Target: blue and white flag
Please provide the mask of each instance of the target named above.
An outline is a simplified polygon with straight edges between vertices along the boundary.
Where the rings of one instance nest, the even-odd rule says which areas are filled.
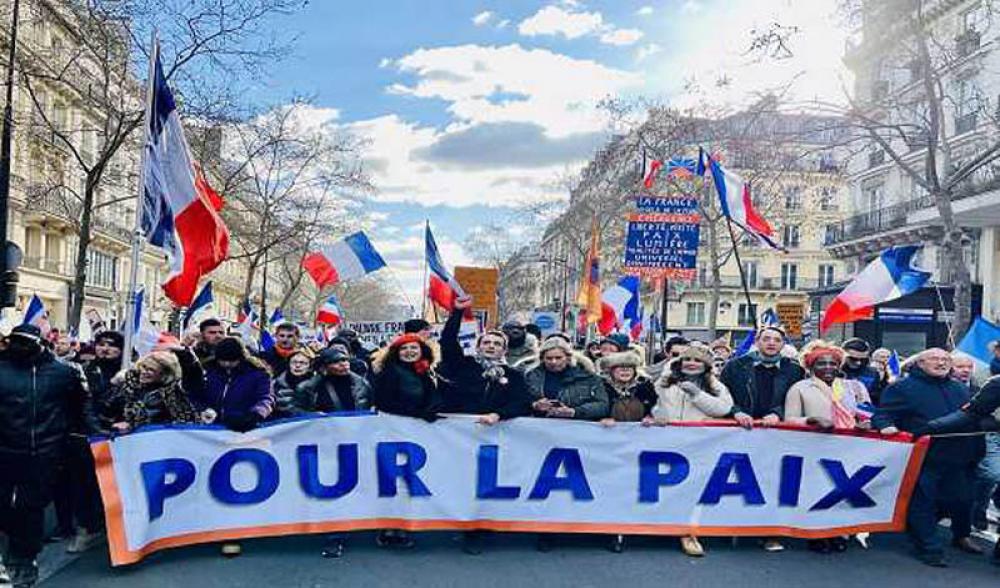
[[[755,332],[750,331],[738,347],[733,353],[732,357],[734,358],[742,356],[750,352],[752,349],[755,342]]]
[[[993,357],[993,353],[990,345],[1000,339],[1000,326],[995,324],[980,317],[976,317],[971,327],[956,348],[982,364],[989,365]]]
[[[767,308],[762,314],[760,318],[760,322],[761,326],[772,326],[776,327],[780,325],[780,320],[776,312],[773,308]]]
[[[282,323],[285,322],[285,318],[281,309],[277,307],[273,312],[268,322],[269,326],[273,328]]]
[[[50,330],[50,325],[48,319],[47,312],[42,301],[37,295],[33,294],[24,315],[22,324],[29,325],[33,325],[39,328],[44,334]]]
[[[183,322],[183,330],[187,330],[193,318],[199,315],[210,315],[214,310],[214,301],[212,281],[208,280],[204,285],[193,301],[185,314]]]
[[[899,356],[895,349],[893,350],[888,360],[887,367],[889,373],[892,377],[897,378],[901,375],[901,364]]]

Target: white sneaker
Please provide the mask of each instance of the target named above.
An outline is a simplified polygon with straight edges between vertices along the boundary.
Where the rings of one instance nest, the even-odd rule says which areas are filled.
[[[104,532],[91,532],[81,528],[77,533],[70,541],[66,549],[66,553],[83,553],[104,540],[105,536]]]

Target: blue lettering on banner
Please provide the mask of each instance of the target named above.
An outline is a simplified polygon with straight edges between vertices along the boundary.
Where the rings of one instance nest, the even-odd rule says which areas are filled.
[[[213,465],[209,473],[209,489],[212,496],[223,503],[233,505],[248,505],[261,503],[268,499],[277,490],[279,483],[279,468],[277,462],[273,456],[263,450],[251,448],[242,448],[229,451],[221,456]],[[254,487],[246,491],[241,491],[234,488],[232,484],[231,473],[234,466],[242,461],[254,466],[257,476],[257,480]]]
[[[544,460],[533,488],[528,499],[537,500],[547,499],[550,493],[555,490],[569,490],[574,500],[581,501],[588,501],[594,498],[585,474],[579,453],[576,449],[564,448],[554,448],[548,452]],[[565,469],[565,476],[559,476],[560,469]]]
[[[695,223],[652,222],[632,221],[627,224],[623,267],[663,268],[676,269],[693,269],[697,267],[696,261],[699,242],[700,226]]]
[[[177,458],[168,458],[150,462],[144,462],[140,464],[140,470],[147,499],[148,520],[152,521],[162,516],[166,499],[180,495],[193,484],[196,472],[195,465],[189,460]]]
[[[834,485],[834,489],[812,506],[809,511],[828,509],[842,501],[847,501],[853,508],[866,508],[876,506],[875,501],[862,489],[884,470],[884,466],[863,466],[850,476],[846,473],[843,463],[837,460],[820,459],[819,462]]]
[[[297,458],[300,486],[305,494],[310,497],[320,499],[336,499],[346,495],[357,487],[359,476],[359,469],[358,444],[339,444],[337,450],[338,474],[336,485],[325,485],[319,480],[318,445],[302,445],[297,448]]]
[[[690,470],[689,461],[681,454],[674,452],[643,451],[639,455],[639,501],[645,503],[656,503],[659,499],[659,487],[678,485],[688,477]],[[668,470],[664,472],[660,471],[661,466],[668,466]]]
[[[798,506],[801,487],[804,459],[800,456],[786,455],[782,457],[781,466],[779,496],[779,506]]]
[[[381,442],[377,444],[378,497],[395,497],[397,493],[397,479],[401,477],[406,484],[410,497],[424,497],[431,496],[431,492],[418,476],[417,472],[426,464],[427,457],[426,450],[420,445],[410,442]],[[400,455],[405,457],[405,461],[401,463],[397,462]]]
[[[730,495],[742,496],[746,505],[764,505],[765,501],[751,463],[749,455],[745,453],[721,453],[708,482],[699,500],[699,504],[718,504],[723,496]],[[734,472],[736,480],[729,481]]]
[[[499,456],[499,447],[495,445],[481,445],[478,452],[477,467],[477,488],[476,495],[478,499],[487,499],[510,500],[516,499],[520,496],[521,488],[517,486],[500,486],[498,482]]]

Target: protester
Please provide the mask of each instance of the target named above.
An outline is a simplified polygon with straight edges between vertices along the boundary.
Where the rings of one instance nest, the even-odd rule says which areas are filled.
[[[213,359],[216,345],[226,336],[224,327],[219,319],[215,318],[209,318],[199,322],[199,327],[200,341],[195,345],[194,350],[198,358],[203,364]]]
[[[589,373],[596,374],[598,373],[597,365],[586,352],[573,349],[573,361],[575,361],[577,366]],[[522,359],[512,366],[523,373],[525,373],[539,366],[541,362],[539,355],[537,354]],[[570,337],[564,333],[560,332],[556,332],[548,335],[545,340],[546,341],[553,338],[557,338],[563,341],[572,348],[572,343]],[[600,357],[599,346],[596,341],[592,343],[597,350],[596,356],[599,362]]]
[[[413,318],[405,321],[403,325],[403,334],[416,334],[425,340],[430,340],[433,336],[433,326],[426,320],[419,318]]]
[[[991,376],[1000,375],[1000,339],[991,343],[990,346],[993,356],[990,361],[989,368],[990,374]]]
[[[434,421],[443,405],[438,388],[439,378],[435,370],[437,359],[433,348],[417,333],[407,333],[397,337],[384,352],[373,361],[373,397],[375,408],[381,412],[424,419],[429,422]],[[379,547],[412,548],[416,543],[407,531],[396,529],[383,529],[377,534],[376,543]]]
[[[609,415],[601,420],[602,424],[608,425],[618,422],[639,422],[650,415],[657,398],[653,383],[644,375],[640,373],[641,358],[633,352],[626,351],[609,354],[601,358],[600,363],[609,404]]]
[[[350,358],[340,349],[329,348],[322,351],[316,361],[316,374],[306,381],[299,384],[295,390],[292,410],[296,413],[329,413],[351,411],[368,410],[372,404],[371,390],[366,380],[351,371]],[[320,554],[326,558],[342,558],[346,545],[346,536],[342,533],[335,533],[327,535]],[[297,353],[291,357],[289,375],[306,356],[302,353]]]
[[[732,398],[726,386],[712,374],[712,356],[709,349],[703,345],[692,345],[684,347],[679,357],[674,359],[655,384],[657,400],[651,411],[651,415],[657,425],[681,421],[700,421],[724,418],[730,415],[733,408]],[[680,538],[682,552],[691,557],[702,557],[705,553],[704,548],[696,536],[691,535]]]
[[[879,404],[882,390],[883,376],[877,369],[871,366],[871,346],[864,340],[857,338],[852,338],[844,342],[841,346],[845,354],[844,362],[842,370],[845,378],[861,382],[866,388],[873,403]]]
[[[656,382],[668,368],[670,362],[680,356],[690,343],[688,339],[680,335],[676,335],[669,338],[664,344],[663,351],[655,355],[653,364],[647,368],[648,375]]]
[[[908,532],[916,548],[919,560],[932,567],[945,567],[944,551],[937,529],[938,515],[941,510],[950,515],[953,546],[968,553],[983,553],[971,539],[972,493],[975,469],[984,453],[983,440],[978,435],[936,439],[931,445],[924,462],[910,502],[907,523]],[[953,360],[947,351],[932,347],[917,355],[907,377],[891,385],[883,395],[880,406],[873,419],[873,426],[887,436],[901,431],[913,433],[927,432],[929,422],[957,411],[970,400],[969,388],[949,378]]]
[[[510,365],[517,365],[520,360],[533,356],[537,353],[538,343],[534,336],[527,333],[523,323],[516,320],[509,320],[502,325],[501,330],[507,338],[508,346],[506,354],[506,362]]]
[[[348,356],[351,371],[356,374],[362,377],[367,377],[370,372],[370,366],[367,361],[356,356],[354,351],[355,347],[349,339],[339,336],[331,339],[328,348],[333,349],[337,349]],[[367,358],[367,353],[363,352]]]
[[[71,432],[95,434],[100,430],[93,414],[86,380],[79,365],[58,361],[52,352],[43,348],[40,328],[24,323],[12,329],[9,339],[9,346],[0,356],[0,473],[0,530],[7,535],[8,545],[4,560],[13,585],[27,587],[35,584],[38,577],[37,557],[42,548],[45,522],[44,509],[51,499],[52,484],[61,455]]]
[[[75,357],[74,342],[67,332],[59,332],[54,342],[53,349],[55,356],[59,359],[65,361],[74,361]]]
[[[201,416],[181,384],[182,371],[176,356],[168,351],[155,351],[140,358],[136,365],[113,379],[111,392],[112,404],[121,407],[121,412],[115,416],[111,429],[118,433],[126,433],[145,425],[154,424],[189,423],[201,422]]]
[[[789,390],[786,398],[784,418],[787,422],[815,426],[821,429],[830,430],[834,429],[851,430],[857,427],[868,428],[866,417],[859,409],[859,405],[870,401],[867,390],[859,381],[846,379],[840,376],[845,354],[843,350],[824,341],[813,341],[802,350],[801,362],[810,377],[794,384]],[[847,551],[848,542],[843,536],[829,539],[815,539],[808,542],[809,549],[822,553]]]
[[[596,366],[600,360],[602,353],[600,341],[596,340],[588,341],[584,348],[584,356]],[[567,342],[571,342],[567,338]]]
[[[294,398],[299,385],[311,379],[315,375],[312,367],[317,355],[307,348],[299,348],[289,358],[289,368],[274,380],[275,407],[269,418],[273,420],[291,417],[297,413]]]
[[[370,350],[366,348],[358,333],[354,329],[346,328],[341,328],[336,337],[347,342],[348,352],[352,359],[352,371],[358,372],[354,366],[355,361],[360,362],[363,366],[364,373],[359,373],[359,375],[365,376],[369,370],[370,364]]]
[[[724,363],[731,358],[733,351],[729,343],[727,338],[719,338],[712,342],[710,346],[711,351],[714,357],[721,360]]]
[[[478,415],[477,422],[486,425],[493,425],[502,420],[530,415],[532,399],[522,373],[506,364],[505,358],[507,342],[504,332],[493,330],[485,331],[476,341],[475,356],[466,356],[459,343],[458,335],[465,310],[471,307],[472,299],[468,297],[457,298],[441,333],[440,344],[442,359],[439,367],[445,411]],[[483,548],[483,533],[479,531],[470,531],[462,534],[462,550],[469,555],[479,555]]]
[[[91,343],[85,343],[81,344],[76,356],[76,362],[81,365],[86,365],[95,359],[95,346]],[[3,351],[3,343],[0,341],[0,351]]]
[[[577,366],[571,346],[561,338],[550,338],[543,344],[539,353],[541,364],[526,373],[525,378],[533,398],[533,410],[536,415],[545,417],[566,418],[595,421],[608,416],[609,405],[602,381],[599,377]]]
[[[975,363],[972,358],[960,352],[952,352],[952,366],[950,374],[953,379],[969,387],[970,395],[974,395],[979,392],[980,387],[973,382],[973,376],[975,369]]]
[[[271,349],[261,352],[260,357],[270,368],[271,374],[280,374],[287,371],[289,358],[299,349],[300,330],[298,326],[290,322],[282,322],[275,327],[274,340],[274,345]]]
[[[734,404],[730,415],[744,428],[753,428],[755,421],[766,427],[778,424],[783,417],[786,395],[791,386],[803,378],[804,372],[797,362],[781,355],[785,337],[784,331],[775,326],[763,326],[755,337],[756,349],[727,363],[720,378],[731,394]],[[785,549],[779,540],[767,539],[763,546],[766,551],[777,552]]]
[[[231,430],[242,433],[253,429],[270,415],[274,406],[274,397],[268,367],[263,361],[249,354],[240,339],[233,337],[225,337],[219,341],[215,347],[213,359],[205,364],[205,385],[202,391],[191,394],[195,404],[200,410],[211,411],[207,413]],[[241,555],[240,543],[229,542],[222,545],[222,555],[229,557]]]
[[[628,348],[628,341],[626,336],[625,341],[613,335],[602,338],[599,342],[600,356],[602,357],[627,350]]]

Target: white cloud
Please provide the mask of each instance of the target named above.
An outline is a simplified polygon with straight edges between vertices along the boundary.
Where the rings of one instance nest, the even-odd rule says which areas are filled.
[[[379,62],[378,67],[381,69],[388,67],[392,64],[392,60],[388,58],[382,58]]]
[[[643,16],[648,16],[653,14],[654,10],[652,6],[647,5],[640,8],[636,11],[636,15]]]
[[[510,20],[508,19],[504,19],[500,21],[499,21],[496,26],[497,29],[504,29],[510,24]]]
[[[493,17],[494,13],[490,11],[484,11],[475,15],[472,19],[473,24],[478,27],[486,25]]]
[[[626,46],[634,44],[643,37],[643,32],[637,29],[612,29],[602,34],[599,40],[603,43],[618,46]]]
[[[574,12],[565,10],[559,7],[550,5],[543,8],[520,23],[518,29],[520,34],[527,36],[550,35],[561,35],[568,39],[573,39],[599,31],[603,25],[602,15],[598,12]]]
[[[703,9],[703,5],[701,1],[697,0],[685,0],[684,4],[681,6],[680,10],[681,14],[686,15],[692,15],[700,13]]]
[[[655,43],[650,43],[636,49],[636,61],[642,61],[649,57],[662,52],[663,48],[659,45]]]
[[[605,21],[601,12],[589,12],[578,10],[580,6],[577,2],[562,2],[562,7],[554,5],[545,6],[519,24],[518,31],[522,36],[561,36],[571,40],[586,36],[595,36],[604,44],[619,46],[625,46],[633,44],[643,37],[643,32],[637,29],[620,29]]]

